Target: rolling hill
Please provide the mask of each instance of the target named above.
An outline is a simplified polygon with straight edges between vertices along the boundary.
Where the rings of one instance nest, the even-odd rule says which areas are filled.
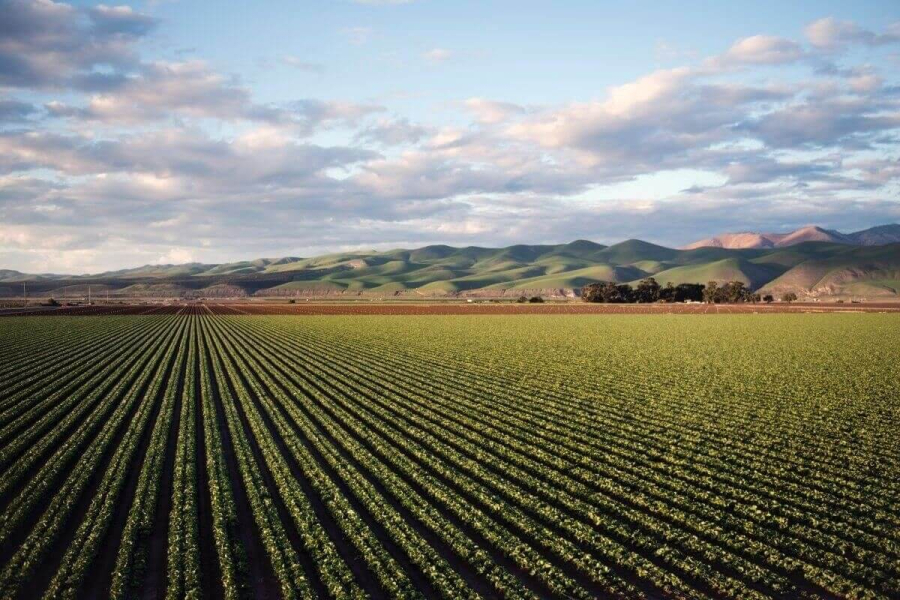
[[[609,247],[582,239],[565,245],[517,245],[504,248],[429,246],[416,249],[346,252],[307,258],[292,257],[270,258],[220,264],[151,265],[85,276],[33,275],[0,269],[0,297],[21,296],[24,281],[30,295],[78,299],[89,291],[113,297],[202,297],[213,298],[251,296],[314,297],[345,296],[399,297],[494,297],[539,294],[546,296],[576,296],[584,285],[598,281],[633,283],[651,275],[663,284],[739,281],[754,289],[777,294],[792,291],[802,297],[900,298],[900,243],[860,245],[829,241],[803,241],[783,247],[732,249],[716,245],[679,250],[631,239]],[[868,242],[891,238],[891,226],[864,231]]]

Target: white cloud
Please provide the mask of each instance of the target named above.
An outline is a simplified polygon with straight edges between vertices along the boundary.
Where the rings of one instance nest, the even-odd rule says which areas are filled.
[[[599,107],[604,111],[614,115],[624,116],[644,109],[654,102],[675,92],[691,74],[690,69],[683,67],[665,70],[659,70],[632,82],[610,88],[608,92],[608,100]]]
[[[148,120],[166,118],[175,113],[195,117],[209,117],[227,119],[250,116],[253,109],[248,92],[224,76],[214,71],[202,60],[176,63],[157,62],[147,65],[140,75],[131,77],[113,92],[92,96],[87,108],[87,115],[98,120],[117,122],[138,122]]]
[[[154,264],[164,265],[167,264],[181,264],[193,262],[195,261],[194,254],[191,249],[178,247],[180,248],[172,248],[167,252],[157,258],[154,262]]]
[[[479,122],[486,124],[493,124],[502,122],[507,120],[514,115],[522,115],[526,110],[521,106],[513,103],[494,101],[483,98],[474,97],[464,101],[464,106],[472,113]]]
[[[423,57],[428,61],[432,63],[440,63],[445,62],[451,58],[453,54],[450,50],[443,48],[436,48],[431,49],[423,54]]]
[[[201,61],[183,62],[157,62],[144,65],[140,72],[129,77],[112,91],[92,95],[85,106],[75,106],[56,101],[48,102],[44,107],[52,116],[116,124],[133,124],[187,118],[227,121],[246,121],[276,124],[292,129],[296,134],[308,134],[321,127],[355,124],[366,115],[383,111],[383,106],[313,99],[301,99],[282,106],[261,105],[254,102],[249,91],[236,80],[220,74]]]
[[[804,56],[803,50],[796,42],[783,38],[764,35],[756,35],[738,40],[719,60],[719,63],[725,65],[744,65],[748,64],[767,65],[783,64],[797,61]]]

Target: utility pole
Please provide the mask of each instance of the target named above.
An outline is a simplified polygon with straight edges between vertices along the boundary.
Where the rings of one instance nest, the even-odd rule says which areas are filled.
[[[23,307],[27,307],[27,297],[26,284],[27,283],[23,282]]]
[[[89,284],[88,291],[88,305],[90,305],[92,304],[91,299],[91,287]]]

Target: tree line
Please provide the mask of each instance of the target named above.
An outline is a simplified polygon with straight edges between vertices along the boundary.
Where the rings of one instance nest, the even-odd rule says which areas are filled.
[[[584,286],[581,290],[581,299],[587,302],[606,303],[704,302],[713,303],[773,302],[775,298],[769,294],[763,296],[749,289],[740,281],[732,281],[722,284],[712,281],[707,284],[685,283],[674,285],[671,281],[662,287],[652,276],[642,280],[633,288],[630,284],[602,281]],[[798,298],[795,293],[787,293],[782,296],[782,301],[791,302]]]

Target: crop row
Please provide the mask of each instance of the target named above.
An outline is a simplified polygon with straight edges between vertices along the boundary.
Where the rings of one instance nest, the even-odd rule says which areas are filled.
[[[900,444],[890,433],[900,425],[899,365],[892,316],[731,316],[705,320],[682,317],[299,317],[227,315],[196,305],[169,316],[56,319],[0,319],[0,549],[0,599],[45,598],[394,598],[888,598],[900,596]]]

